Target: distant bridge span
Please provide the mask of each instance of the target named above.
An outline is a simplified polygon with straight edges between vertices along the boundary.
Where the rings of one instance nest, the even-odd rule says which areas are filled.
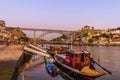
[[[47,29],[36,29],[30,28],[26,28],[14,27],[6,27],[8,28],[17,29],[18,28],[23,30],[34,31],[46,31],[57,32],[57,31],[60,32],[72,32],[74,31],[63,30],[59,30]]]
[[[26,31],[33,31],[34,33],[34,39],[36,36],[36,31],[40,31],[45,33],[42,34],[38,36],[41,37],[51,33],[56,33],[65,34],[66,36],[66,33],[71,32],[75,32],[73,31],[63,30],[59,30],[47,29],[40,29],[28,28],[15,27],[6,27],[9,28],[16,29],[20,29]]]

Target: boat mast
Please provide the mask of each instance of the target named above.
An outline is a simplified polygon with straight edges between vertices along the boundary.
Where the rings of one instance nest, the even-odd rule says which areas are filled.
[[[70,47],[72,51],[73,47],[72,45],[73,41],[73,37],[71,33],[71,47]]]

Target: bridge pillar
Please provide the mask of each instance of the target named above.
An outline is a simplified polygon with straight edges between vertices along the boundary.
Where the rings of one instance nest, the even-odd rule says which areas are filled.
[[[36,36],[36,30],[34,30],[34,35],[33,37],[35,40]]]

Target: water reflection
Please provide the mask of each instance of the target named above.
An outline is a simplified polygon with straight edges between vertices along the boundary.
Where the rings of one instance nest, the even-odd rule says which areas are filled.
[[[111,46],[107,47],[103,47],[91,46],[93,47],[88,47],[92,50],[93,56],[93,57],[96,61],[99,57],[100,61],[100,64],[106,68],[107,69],[111,71],[112,73],[112,75],[106,75],[96,79],[97,80],[119,80],[120,78],[119,73],[120,75],[120,63],[119,65],[120,61],[120,47],[115,47]]]

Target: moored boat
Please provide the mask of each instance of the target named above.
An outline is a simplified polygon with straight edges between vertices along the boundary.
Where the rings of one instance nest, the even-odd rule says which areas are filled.
[[[106,70],[102,71],[100,71],[96,70],[93,64],[92,58],[90,58],[90,53],[88,51],[84,50],[74,50],[76,49],[72,50],[68,49],[68,48],[63,50],[63,48],[61,51],[61,47],[59,48],[50,48],[53,50],[48,49],[48,53],[52,55],[57,64],[64,69],[64,71],[72,75],[76,78],[81,78],[81,77],[85,79],[82,80],[86,80],[91,79],[89,80],[93,79],[92,80],[96,78],[104,75],[107,74]],[[78,80],[80,79],[76,79]]]
[[[54,63],[54,59],[51,57],[47,58],[46,56],[45,58],[45,62],[46,70],[49,75],[53,77],[57,76],[59,74],[59,70],[55,64]]]

